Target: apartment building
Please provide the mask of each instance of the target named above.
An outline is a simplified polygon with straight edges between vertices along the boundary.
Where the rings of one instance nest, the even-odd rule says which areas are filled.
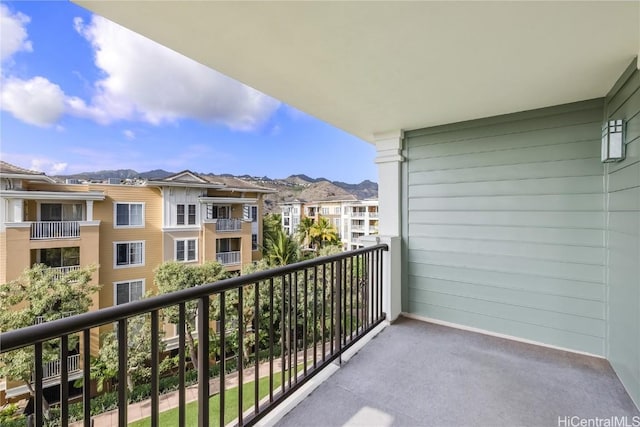
[[[363,200],[358,200],[354,198],[349,200],[317,201],[304,201],[296,199],[295,201],[280,204],[283,228],[289,234],[294,234],[302,218],[308,217],[316,221],[321,217],[325,217],[334,225],[343,244],[344,250],[352,250],[363,246],[360,242],[360,237],[378,234],[378,203],[377,199]]]
[[[104,286],[94,298],[93,308],[97,309],[125,303],[139,299],[154,287],[154,269],[166,260],[197,264],[216,259],[232,273],[239,273],[242,267],[260,258],[262,204],[262,196],[271,191],[234,178],[212,178],[185,171],[160,180],[111,180],[107,183],[61,183],[41,173],[28,170],[0,161],[0,280],[4,282],[15,279],[26,269],[36,263],[43,263],[58,270],[60,274],[92,264],[100,265],[92,280]],[[175,331],[171,325],[165,325],[165,332],[169,350],[174,344]],[[12,384],[4,384],[7,397],[25,392],[19,387],[12,389]],[[97,353],[99,331],[95,331],[91,353]],[[48,366],[45,370],[55,384],[56,369]],[[75,360],[68,362],[76,367],[82,366]]]

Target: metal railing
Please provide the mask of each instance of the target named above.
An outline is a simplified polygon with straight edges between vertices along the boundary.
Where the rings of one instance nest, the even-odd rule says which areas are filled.
[[[222,232],[239,231],[242,229],[242,225],[243,221],[239,219],[218,219],[216,223],[216,231]]]
[[[76,271],[80,269],[80,265],[75,265],[73,266],[51,267],[50,268],[53,272],[55,279],[59,279],[63,276],[73,271]]]
[[[55,319],[51,319],[50,321],[56,320],[73,316],[77,314],[77,311],[69,311],[65,312],[62,312],[55,316]],[[45,322],[47,322],[46,316],[36,316],[34,324],[41,324]]]
[[[232,251],[230,252],[226,252],[216,253],[216,259],[218,263],[225,265],[233,265],[241,263],[241,251]]]
[[[61,359],[68,358],[69,335],[80,333],[82,353],[84,426],[91,426],[90,364],[91,329],[117,322],[119,367],[126,367],[128,348],[128,321],[136,316],[144,315],[150,317],[152,341],[149,364],[151,369],[150,392],[150,426],[157,426],[159,422],[160,317],[163,309],[178,307],[178,412],[176,425],[184,426],[186,419],[186,322],[195,319],[197,330],[198,426],[210,426],[210,405],[219,412],[219,425],[228,425],[230,417],[238,425],[253,425],[321,370],[335,360],[341,360],[342,353],[384,320],[382,300],[383,251],[389,250],[385,244],[371,247],[319,258],[136,301],[0,334],[1,354],[25,347],[34,348],[35,389],[34,418],[36,427],[43,425],[43,345],[51,340],[60,339]],[[118,369],[118,425],[127,426],[128,397],[126,368]],[[60,375],[61,426],[68,426],[69,366],[62,363]],[[210,360],[218,354],[219,375],[210,379]],[[219,382],[218,399],[210,399],[210,381]],[[230,414],[225,406],[226,399],[237,401],[239,406]],[[226,385],[227,372],[234,372],[238,386]],[[212,341],[210,334],[211,324],[218,324],[218,338]],[[232,334],[225,331],[235,322],[237,326]],[[186,317],[194,312],[197,305],[197,317]],[[259,393],[264,384],[267,390]],[[258,378],[263,378],[260,388]],[[235,366],[228,366],[233,359]]]
[[[376,212],[370,211],[369,213],[369,217],[372,218],[378,218],[378,212]]]
[[[62,370],[62,366],[61,359],[57,359],[43,364],[43,378],[44,380],[52,378],[60,377]],[[67,357],[67,371],[69,374],[78,372],[81,370],[80,365],[80,354],[76,354]]]
[[[79,221],[40,221],[31,223],[31,240],[59,239],[72,238],[78,238],[80,235],[80,228]]]

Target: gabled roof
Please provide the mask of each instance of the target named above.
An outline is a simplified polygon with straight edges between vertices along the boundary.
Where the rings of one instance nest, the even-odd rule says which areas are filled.
[[[168,181],[177,182],[194,183],[192,182],[201,183],[207,183],[208,181],[196,174],[188,170],[184,170],[173,175],[164,178],[161,180]]]
[[[208,175],[203,177],[204,179],[224,185],[223,189],[231,191],[244,191],[264,193],[274,193],[278,191],[264,187],[262,187],[238,178],[229,176],[224,176]]]
[[[43,172],[36,171],[24,168],[8,163],[4,161],[0,161],[0,177],[34,180],[50,182],[56,182],[53,178],[49,177]]]

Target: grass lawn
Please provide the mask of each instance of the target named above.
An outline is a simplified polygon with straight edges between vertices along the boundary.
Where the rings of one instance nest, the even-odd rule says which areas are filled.
[[[238,417],[238,386],[225,391],[225,425]],[[217,394],[209,398],[209,426],[219,426],[219,395]],[[164,426],[178,425],[178,408],[174,408],[160,413],[159,421],[159,425]],[[198,417],[198,401],[187,403],[185,421],[187,426],[192,426],[197,427]],[[254,403],[254,380],[244,384],[243,391],[243,411],[252,407]],[[264,377],[259,380],[259,399],[266,397],[269,393],[269,377]],[[129,426],[140,427],[150,426],[150,418],[146,418],[129,424]],[[281,374],[273,375],[274,393],[281,384]],[[302,365],[298,365],[298,371],[300,371]]]

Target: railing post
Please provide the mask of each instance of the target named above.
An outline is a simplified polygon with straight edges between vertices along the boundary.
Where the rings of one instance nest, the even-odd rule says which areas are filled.
[[[198,393],[198,423],[199,427],[209,427],[209,332],[209,297],[205,296],[200,298],[198,302]]]
[[[360,240],[366,248],[380,243],[387,244],[388,250],[382,252],[381,266],[382,274],[382,310],[386,315],[386,319],[391,322],[397,319],[402,311],[402,301],[401,238],[398,236],[364,236]]]
[[[336,310],[335,321],[335,334],[334,338],[336,351],[339,355],[338,360],[340,365],[342,362],[342,260],[335,261],[334,291],[336,298],[335,306]]]

